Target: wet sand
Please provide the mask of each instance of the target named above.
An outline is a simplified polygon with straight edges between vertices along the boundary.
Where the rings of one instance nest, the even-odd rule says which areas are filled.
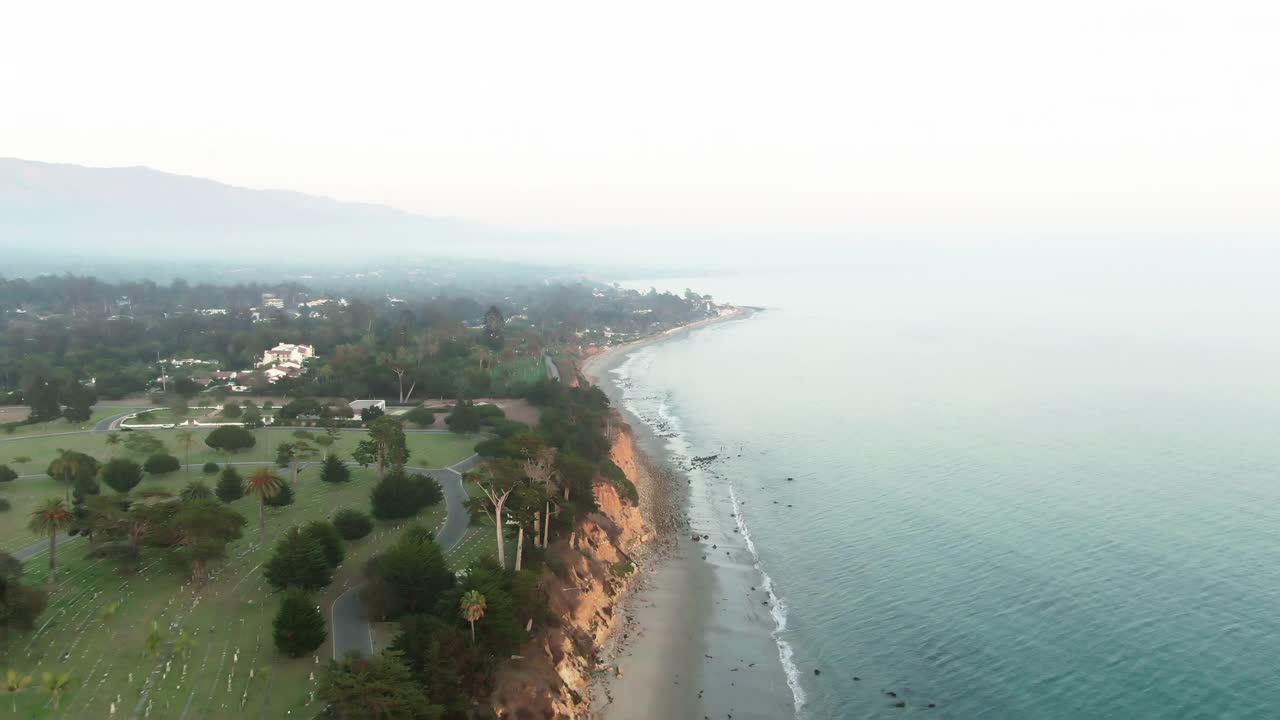
[[[637,445],[664,478],[676,497],[675,510],[679,517],[673,536],[657,542],[630,597],[622,604],[623,620],[600,659],[619,668],[593,687],[593,716],[610,720],[649,720],[653,718],[744,718],[777,720],[795,716],[793,701],[773,637],[774,623],[761,577],[740,533],[723,479],[711,469],[693,470],[691,459],[672,454],[665,441],[622,403],[622,392],[610,374],[632,352],[649,344],[673,340],[707,325],[750,316],[751,310],[741,311],[608,350],[583,362],[582,374],[602,388],[631,425]],[[693,533],[709,536],[707,540],[692,541]]]

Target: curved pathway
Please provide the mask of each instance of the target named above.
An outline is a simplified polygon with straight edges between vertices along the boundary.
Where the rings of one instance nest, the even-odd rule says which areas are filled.
[[[481,459],[475,454],[447,468],[405,467],[409,470],[428,473],[440,484],[446,505],[446,521],[436,537],[446,556],[461,542],[470,523],[470,517],[465,505],[468,497],[462,481],[462,474],[474,467]],[[334,658],[339,658],[351,649],[372,656],[368,615],[358,591],[363,588],[363,583],[354,586],[335,599],[331,612],[334,641]],[[24,562],[44,554],[48,550],[49,542],[45,539],[11,552],[16,559]],[[56,538],[59,548],[80,538],[63,533]],[[261,465],[269,461],[236,461],[223,465],[250,466]],[[20,476],[24,478],[48,477],[44,474]],[[199,468],[200,464],[189,464],[187,468]]]
[[[367,656],[373,656],[370,622],[360,594],[365,583],[358,583],[337,597],[331,607],[331,623],[334,659],[339,659],[351,651]],[[445,468],[406,467],[406,470],[425,472],[432,476],[440,485],[445,499],[447,514],[445,522],[436,538],[446,555],[452,552],[463,538],[471,521],[465,505],[468,496],[462,482],[462,474],[476,465],[479,461],[477,454],[452,466]]]

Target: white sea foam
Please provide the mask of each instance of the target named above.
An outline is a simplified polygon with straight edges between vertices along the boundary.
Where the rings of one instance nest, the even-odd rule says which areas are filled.
[[[683,429],[681,420],[668,403],[669,395],[661,395],[653,388],[636,386],[635,377],[637,373],[641,374],[651,366],[655,355],[649,348],[632,354],[611,373],[617,376],[624,407],[660,437],[665,437],[665,447],[673,458],[689,460],[692,456],[693,445]],[[793,648],[784,636],[787,628],[788,616],[786,603],[775,591],[773,580],[765,570],[747,525],[732,480],[726,482],[737,526],[752,557],[753,567],[761,578],[761,585],[770,598],[770,613],[775,626],[770,634],[775,643],[793,701],[796,717],[803,717],[806,696],[800,681],[800,672],[793,659]],[[690,476],[701,478],[705,475],[698,467],[689,471]]]
[[[731,480],[728,487],[734,510],[734,514],[740,533],[753,557],[755,569],[759,572],[762,578],[762,586],[770,597],[771,614],[775,624],[774,630],[771,634],[777,646],[780,660],[785,672],[788,685],[792,692],[794,708],[797,716],[801,718],[806,697],[800,682],[800,672],[793,659],[793,648],[783,635],[787,627],[787,607],[785,601],[775,593],[772,579],[764,569],[759,555],[752,539],[733,485]]]

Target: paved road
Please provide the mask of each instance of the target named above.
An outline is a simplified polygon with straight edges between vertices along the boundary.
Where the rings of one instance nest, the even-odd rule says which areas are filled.
[[[90,430],[75,430],[53,433],[18,435],[0,437],[0,443],[7,442],[13,442],[37,438],[52,437],[97,433],[105,433],[119,430],[117,423],[124,418],[139,411],[153,408],[135,408],[135,409],[106,418],[98,423]],[[301,429],[319,433],[324,431],[320,428],[310,428],[295,426],[267,426],[256,430],[282,432],[286,431],[291,432]],[[425,428],[404,428],[405,433],[448,433],[453,431],[447,429]],[[356,427],[354,428],[338,428],[342,432],[355,432],[360,433],[367,432],[367,428]],[[148,428],[147,431],[162,432],[184,428],[178,426],[173,428]],[[201,429],[198,425],[196,429]]]
[[[148,408],[131,408],[123,412],[104,419],[95,425],[93,432],[99,433],[106,432],[111,432],[117,422],[137,412]]]
[[[363,586],[360,582],[336,598],[331,609],[331,627],[333,638],[334,658],[338,659],[352,651],[368,656],[373,655],[371,632],[368,614],[363,604],[360,592]],[[467,494],[462,482],[462,474],[480,462],[478,456],[473,456],[448,468],[438,469],[411,467],[405,469],[429,473],[440,484],[445,498],[447,513],[445,524],[437,536],[437,540],[447,555],[461,542],[470,523],[470,517],[465,506]]]
[[[20,561],[24,562],[40,555],[47,551],[49,543],[47,539],[29,546],[18,550],[12,553],[13,557]],[[62,548],[64,545],[80,538],[80,536],[71,536],[65,533],[61,533],[57,537],[58,548]]]
[[[548,378],[557,382],[561,380],[559,370],[550,355],[544,355],[544,359]]]

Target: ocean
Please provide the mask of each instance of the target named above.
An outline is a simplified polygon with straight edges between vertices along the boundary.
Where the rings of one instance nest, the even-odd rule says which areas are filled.
[[[698,291],[764,311],[635,350],[613,372],[628,410],[659,433],[677,462],[716,455],[690,473],[690,513],[703,520],[713,515],[755,565],[784,676],[770,682],[802,718],[885,718],[909,712],[949,718],[1280,718],[1280,335],[1275,328],[1280,295],[1267,268],[1229,261],[1211,267],[1191,262],[992,266],[899,265],[817,272],[782,272],[627,283],[632,287]]]

